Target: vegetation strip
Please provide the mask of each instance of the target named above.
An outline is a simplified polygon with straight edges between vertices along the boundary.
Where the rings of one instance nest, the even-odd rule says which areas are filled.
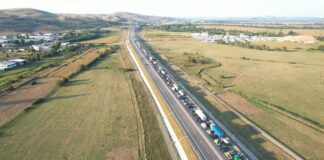
[[[188,159],[186,153],[182,147],[182,146],[177,136],[173,130],[171,125],[162,108],[161,107],[160,100],[158,100],[158,99],[155,94],[156,94],[151,87],[151,85],[148,81],[145,74],[144,74],[142,69],[138,62],[138,60],[136,59],[134,54],[129,47],[128,43],[126,43],[128,50],[132,57],[136,65],[140,72],[141,76],[143,79],[145,83],[149,89],[157,105],[167,127],[172,138],[175,143],[177,149],[182,160],[183,159]]]

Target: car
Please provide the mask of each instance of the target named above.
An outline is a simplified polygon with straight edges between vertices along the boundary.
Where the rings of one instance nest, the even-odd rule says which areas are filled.
[[[232,160],[233,158],[230,152],[225,152],[224,154],[227,159]]]
[[[229,147],[224,145],[220,145],[220,150],[225,153],[226,152],[227,152],[231,149]]]
[[[237,150],[236,150],[232,147],[230,147],[230,153],[233,155],[238,154]]]
[[[233,160],[241,160],[240,156],[237,154],[233,154],[235,155],[232,155]]]

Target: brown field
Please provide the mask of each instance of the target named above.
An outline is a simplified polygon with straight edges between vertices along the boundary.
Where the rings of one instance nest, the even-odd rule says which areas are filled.
[[[313,48],[317,48],[318,45],[324,45],[324,42],[317,42],[313,44],[300,43],[288,42],[265,42],[259,41],[256,41],[252,42],[252,44],[263,45],[265,45],[271,48],[278,48],[287,47],[288,49],[295,50],[305,50]]]
[[[208,26],[203,25],[198,27],[209,28],[215,28],[229,30],[238,30],[252,32],[269,32],[280,33],[278,32],[288,33],[289,31],[293,31],[298,33],[302,35],[322,36],[324,36],[324,29],[276,29],[258,28],[249,27],[231,26]]]
[[[0,159],[83,159],[140,159],[138,139],[140,131],[138,129],[131,93],[125,73],[119,69],[122,68],[120,54],[114,53],[102,58],[95,63],[87,70],[79,74],[57,90],[54,94],[46,98],[44,102],[36,106],[32,110],[25,112],[9,123],[0,129]],[[108,69],[104,68],[109,65]]]
[[[25,109],[33,104],[33,102],[40,98],[45,96],[51,92],[54,88],[56,84],[57,79],[53,78],[42,78],[37,80],[37,84],[33,85],[27,84],[16,90],[4,96],[0,97],[0,126],[10,120],[11,118],[20,113]]]
[[[322,52],[313,52],[301,51],[289,52],[263,51],[247,49],[239,47],[194,41],[187,39],[183,41],[183,33],[179,33],[179,40],[170,41],[170,39],[176,39],[176,32],[151,31],[146,30],[142,33],[145,40],[149,36],[152,41],[147,41],[153,49],[186,72],[191,76],[197,78],[197,74],[201,69],[208,66],[208,64],[192,63],[188,63],[188,55],[194,56],[196,52],[197,54],[213,61],[208,63],[212,64],[215,62],[223,64],[219,67],[205,69],[199,75],[200,82],[191,84],[194,86],[198,84],[202,84],[207,88],[218,93],[238,110],[259,126],[294,150],[305,158],[314,159],[322,159],[321,151],[324,141],[318,139],[324,135],[321,132],[307,126],[302,123],[266,107],[256,104],[252,101],[241,101],[237,96],[239,95],[231,96],[223,94],[228,89],[236,92],[240,91],[244,94],[257,99],[281,106],[285,109],[323,124],[323,112],[322,108],[324,101],[321,96],[324,92],[323,87],[319,82],[321,73],[324,73],[324,58]],[[231,119],[226,111],[219,116],[234,123],[238,118]],[[263,145],[263,143],[252,140],[249,143],[253,144],[255,148],[260,148],[259,144]],[[271,147],[266,150],[276,150]],[[232,130],[239,130],[235,126]],[[165,35],[160,37],[157,35]],[[219,105],[215,108],[219,109]],[[315,148],[311,146],[319,146]]]
[[[0,125],[5,123],[13,118],[20,113],[25,109],[32,106],[33,102],[41,98],[46,97],[47,94],[52,92],[56,85],[57,80],[61,78],[66,78],[80,70],[80,65],[82,64],[86,66],[93,61],[100,55],[99,53],[103,52],[106,48],[102,48],[98,49],[92,49],[76,57],[66,60],[61,66],[52,68],[48,68],[37,73],[32,77],[43,77],[36,80],[36,84],[32,85],[29,83],[23,85],[17,89],[12,92],[10,92],[1,97],[0,108]],[[28,78],[22,82],[26,83],[34,78]]]
[[[59,77],[63,78],[68,77],[72,74],[75,73],[80,70],[80,66],[82,65],[86,66],[100,56],[100,53],[104,52],[106,48],[102,48],[98,49],[92,49],[87,51],[73,60],[68,62],[64,64],[60,67],[55,69],[49,75],[48,73],[48,77]]]
[[[84,43],[98,44],[105,43],[116,43],[120,41],[121,37],[120,33],[120,29],[114,28],[108,28],[108,30],[113,31],[104,37],[96,39],[85,41],[81,42]]]
[[[101,43],[115,43],[119,41],[117,40],[121,37],[115,36],[110,36],[106,37],[93,40],[85,41],[81,43],[90,43],[94,44]]]

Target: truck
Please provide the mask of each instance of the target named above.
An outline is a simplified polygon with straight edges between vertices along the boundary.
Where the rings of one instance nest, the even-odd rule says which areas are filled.
[[[207,118],[203,112],[199,109],[196,109],[195,113],[196,113],[199,118],[203,121],[206,121],[207,119]]]
[[[224,134],[220,128],[215,124],[211,124],[210,126],[211,130],[212,131],[219,137],[223,137],[224,135]]]

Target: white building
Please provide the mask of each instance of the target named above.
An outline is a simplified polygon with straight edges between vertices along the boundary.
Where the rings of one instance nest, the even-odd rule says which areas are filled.
[[[5,70],[11,69],[17,66],[15,62],[5,61],[1,62],[0,63],[0,70],[4,71]]]
[[[48,51],[51,47],[49,44],[48,46],[41,44],[37,45],[32,45],[32,48],[36,51]]]
[[[20,66],[26,64],[27,61],[23,59],[11,59],[13,60],[9,60],[9,62],[13,62],[17,65],[15,66]]]

